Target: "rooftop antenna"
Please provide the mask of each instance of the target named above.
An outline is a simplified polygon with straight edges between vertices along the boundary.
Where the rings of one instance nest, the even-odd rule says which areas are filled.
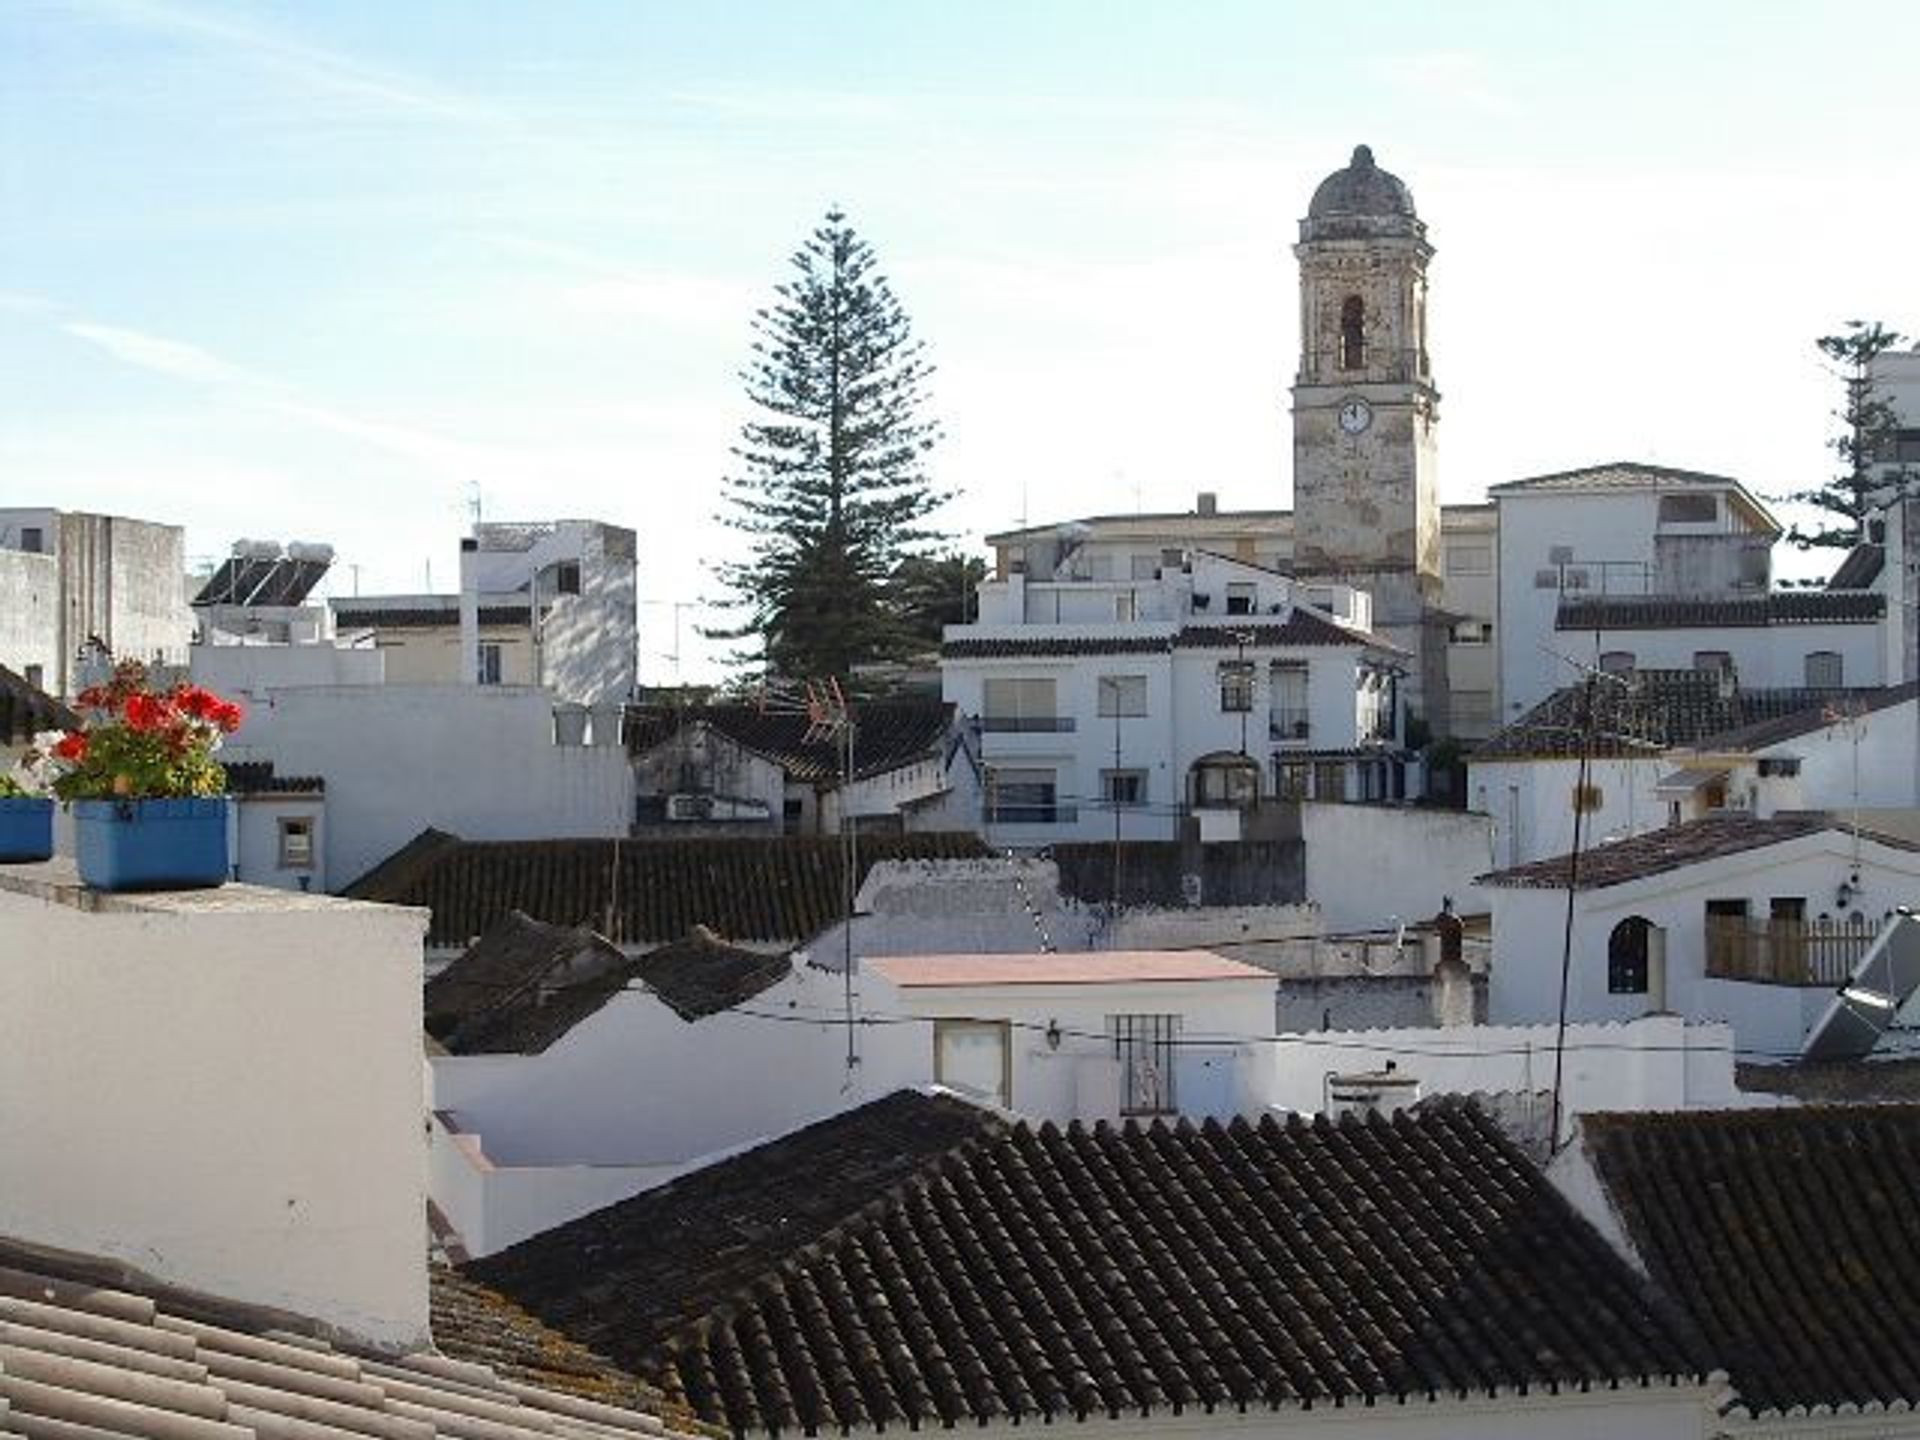
[[[843,989],[847,1083],[850,1087],[860,1059],[857,1048],[853,966],[853,929],[858,883],[857,827],[850,810],[856,728],[851,703],[837,680],[797,682],[773,680],[764,681],[757,700],[760,711],[770,714],[804,715],[808,722],[803,744],[837,741],[839,756],[839,816],[843,887]]]
[[[467,507],[472,526],[477,529],[482,522],[483,508],[483,499],[480,483],[476,480],[468,482],[467,491]]]

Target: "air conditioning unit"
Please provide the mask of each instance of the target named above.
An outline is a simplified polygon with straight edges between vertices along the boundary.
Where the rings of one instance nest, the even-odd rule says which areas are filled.
[[[695,794],[675,794],[667,798],[664,815],[668,821],[700,821],[711,817],[712,801],[710,796]]]

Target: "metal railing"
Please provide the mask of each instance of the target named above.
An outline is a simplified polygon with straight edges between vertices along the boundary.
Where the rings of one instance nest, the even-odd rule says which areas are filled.
[[[1868,921],[1818,921],[1750,920],[1733,917],[1709,916],[1706,921],[1706,975],[1711,978],[1796,986],[1840,986],[1877,937],[1879,925]]]
[[[1269,722],[1270,740],[1283,742],[1308,740],[1311,735],[1310,712],[1305,708],[1277,707],[1270,711]]]

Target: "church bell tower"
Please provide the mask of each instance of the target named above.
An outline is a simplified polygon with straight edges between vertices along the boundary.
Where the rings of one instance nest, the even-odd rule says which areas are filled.
[[[1436,594],[1440,576],[1440,517],[1436,483],[1437,391],[1432,381],[1426,330],[1427,264],[1433,252],[1406,184],[1376,165],[1369,147],[1360,145],[1347,166],[1326,178],[1315,190],[1295,248],[1300,277],[1301,355],[1293,391],[1295,566],[1298,575],[1337,578],[1374,591],[1382,621],[1405,623],[1413,618],[1383,578],[1396,573],[1413,582],[1406,590]]]

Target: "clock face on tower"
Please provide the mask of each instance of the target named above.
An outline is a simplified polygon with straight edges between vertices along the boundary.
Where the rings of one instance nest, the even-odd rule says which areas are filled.
[[[1371,409],[1364,399],[1352,398],[1342,402],[1337,414],[1338,422],[1342,430],[1351,435],[1357,435],[1365,431],[1369,426],[1373,417]]]

